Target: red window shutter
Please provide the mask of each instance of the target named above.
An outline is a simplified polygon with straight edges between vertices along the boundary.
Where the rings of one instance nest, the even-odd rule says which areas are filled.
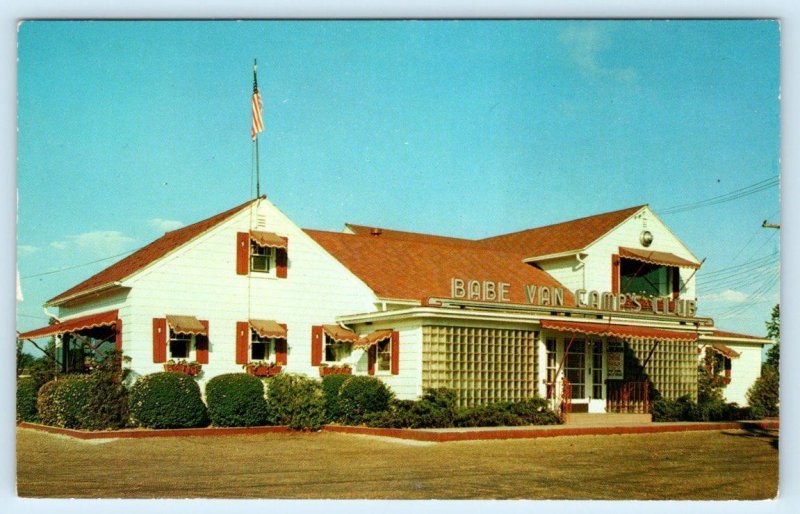
[[[680,269],[677,267],[672,267],[672,299],[678,299],[681,291],[680,280]]]
[[[209,322],[206,320],[200,320],[200,323],[205,327],[206,335],[201,335],[199,334],[195,336],[196,354],[196,361],[201,364],[209,364]]]
[[[322,326],[316,325],[312,326],[311,341],[311,366],[318,366],[322,361],[323,339]]]
[[[611,292],[614,294],[619,294],[620,290],[620,256],[617,254],[613,254],[611,262]]]
[[[377,350],[377,345],[372,345],[368,350],[368,375],[374,375],[375,373],[376,354]]]
[[[153,318],[153,363],[161,363],[166,362],[166,353],[167,327],[166,318]]]
[[[236,273],[239,275],[247,275],[249,270],[249,260],[250,238],[250,234],[245,232],[238,232],[236,244],[237,245],[236,260]]]
[[[284,237],[280,237],[286,244],[286,248],[280,248],[276,249],[276,274],[277,278],[287,278],[288,272],[288,238]]]
[[[117,318],[115,326],[115,348],[117,352],[122,352],[122,320]]]
[[[287,363],[288,332],[287,333],[287,339],[276,339],[276,363],[282,365],[286,365]],[[286,331],[287,329],[287,324],[280,324]]]
[[[394,376],[399,374],[399,331],[393,331],[391,338],[391,372]]]
[[[249,351],[250,333],[249,322],[236,322],[236,364],[246,364],[249,360],[248,349]]]

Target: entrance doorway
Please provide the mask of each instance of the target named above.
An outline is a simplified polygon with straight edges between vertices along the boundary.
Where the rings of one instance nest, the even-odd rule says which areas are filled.
[[[575,339],[570,346],[568,339],[562,342],[562,351],[566,351],[564,362],[564,377],[570,382],[572,408],[573,412],[580,412],[601,413],[605,412],[605,366],[604,343],[599,340],[591,340]]]

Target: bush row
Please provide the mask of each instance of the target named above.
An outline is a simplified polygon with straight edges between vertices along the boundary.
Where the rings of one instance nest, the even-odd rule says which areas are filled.
[[[691,421],[734,421],[752,418],[753,414],[750,408],[739,406],[735,403],[728,403],[718,399],[712,399],[698,403],[694,402],[688,394],[675,400],[657,399],[651,404],[651,412],[654,422]]]

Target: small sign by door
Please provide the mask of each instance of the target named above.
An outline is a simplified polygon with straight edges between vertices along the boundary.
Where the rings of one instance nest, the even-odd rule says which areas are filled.
[[[608,343],[607,352],[607,373],[606,378],[610,380],[622,380],[624,377],[624,345],[621,343]]]

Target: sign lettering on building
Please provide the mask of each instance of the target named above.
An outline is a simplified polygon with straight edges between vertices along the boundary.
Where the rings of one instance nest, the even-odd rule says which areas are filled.
[[[696,300],[645,297],[632,293],[618,294],[594,290],[578,289],[574,293],[577,308],[607,311],[642,312],[650,312],[654,314],[669,314],[687,317],[695,317],[697,309]],[[500,302],[510,302],[510,291],[511,287],[510,283],[482,280],[451,278],[451,298],[475,301]],[[524,296],[529,305],[564,307],[564,289],[560,287],[533,285],[524,285]]]

